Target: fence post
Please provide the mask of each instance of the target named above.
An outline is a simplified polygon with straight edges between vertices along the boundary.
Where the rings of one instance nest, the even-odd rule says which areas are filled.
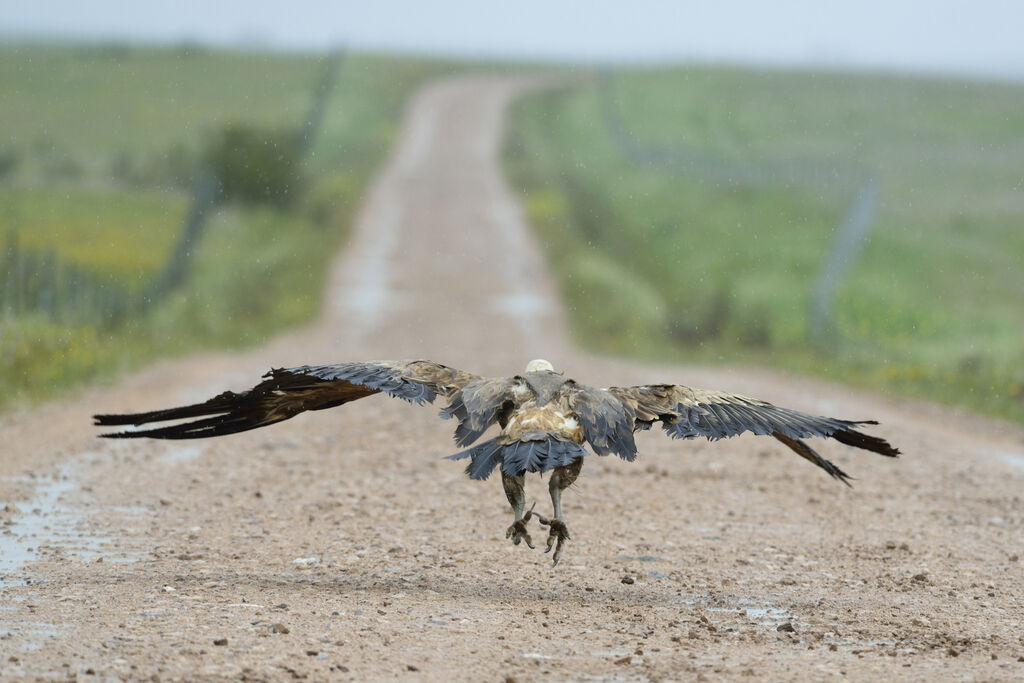
[[[163,273],[159,278],[149,295],[156,300],[184,283],[194,250],[206,223],[208,211],[216,204],[219,181],[213,171],[204,165],[199,168],[193,187],[192,200],[186,219],[184,229]]]
[[[874,222],[878,204],[878,188],[873,176],[868,176],[861,184],[854,201],[839,227],[822,267],[814,293],[809,318],[811,344],[820,347],[826,346],[832,336],[832,318],[834,297],[842,278],[861,250]]]
[[[327,105],[331,97],[337,79],[337,75],[345,53],[343,49],[336,49],[328,54],[322,75],[311,100],[310,107],[306,119],[297,135],[297,144],[300,157],[306,157],[310,151],[314,140],[321,126]]]
[[[14,313],[15,302],[17,297],[16,288],[18,284],[18,234],[12,229],[8,233],[5,247],[2,278],[3,289],[0,293],[0,308],[5,316],[12,317]]]

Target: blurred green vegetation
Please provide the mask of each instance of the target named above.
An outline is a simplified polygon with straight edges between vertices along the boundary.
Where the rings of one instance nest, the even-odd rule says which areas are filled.
[[[834,164],[837,182],[816,188],[783,183],[746,185],[635,163],[622,154],[606,121],[597,81],[570,89],[539,92],[514,106],[506,147],[506,166],[561,278],[578,341],[597,350],[648,357],[773,365],[905,395],[943,401],[1024,421],[1024,192],[1021,185],[1024,154],[1024,87],[1008,84],[832,73],[782,72],[703,67],[619,72],[612,87],[619,116],[640,144],[741,165],[809,158]],[[844,180],[859,172],[875,176],[882,202],[868,243],[844,279],[835,299],[831,345],[817,349],[809,343],[808,316],[815,285],[836,229],[857,188]]]
[[[59,260],[133,291],[144,292],[159,274],[180,235],[199,158],[230,130],[294,130],[300,128],[323,70],[324,56],[225,52],[186,46],[176,47],[0,45],[0,119],[5,123],[0,145],[0,244],[15,239],[22,248],[54,252]],[[286,203],[254,203],[244,196],[220,205],[198,246],[186,284],[160,303],[113,326],[77,320],[58,322],[41,314],[11,314],[0,309],[0,406],[51,396],[74,384],[135,367],[153,358],[209,347],[231,347],[259,343],[275,332],[310,319],[319,308],[328,263],[343,242],[369,179],[390,149],[406,97],[419,82],[453,68],[440,62],[350,54],[342,61],[321,130],[300,170],[305,185]]]
[[[182,152],[193,156],[201,150],[205,136],[227,124],[240,121],[271,127],[293,124],[304,116],[319,73],[322,56],[216,51],[193,46],[146,49],[123,45],[44,46],[29,44],[0,45],[0,118],[4,123],[4,136],[0,148],[19,156],[22,175],[30,173],[43,180],[58,180],[61,168],[71,179],[108,177],[112,168],[128,159],[140,166]]]
[[[5,226],[7,234],[0,233],[0,239],[16,235],[21,247],[41,251],[52,248],[63,258],[86,269],[106,274],[123,286],[135,290],[154,275],[165,263],[177,237],[187,206],[187,195],[153,190],[110,188],[83,186],[64,187],[58,192],[50,188],[0,186],[0,224]]]
[[[302,151],[293,129],[270,129],[239,123],[225,125],[204,153],[204,161],[219,181],[221,200],[270,204],[285,207],[296,201],[303,193],[305,182],[302,171]]]

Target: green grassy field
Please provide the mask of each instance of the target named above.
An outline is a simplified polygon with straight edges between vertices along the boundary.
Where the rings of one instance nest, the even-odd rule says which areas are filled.
[[[150,190],[116,190],[92,187],[67,187],[56,193],[52,188],[25,187],[17,188],[0,186],[0,205],[6,214],[3,219],[10,234],[16,234],[21,247],[38,251],[53,249],[65,259],[87,269],[108,274],[125,286],[136,287],[147,281],[163,266],[174,244],[187,208],[187,197],[179,193],[169,193]]]
[[[191,48],[148,49],[107,46],[0,46],[0,119],[5,123],[0,145],[0,241],[15,238],[22,249],[54,252],[59,259],[132,291],[143,291],[161,271],[182,230],[196,158],[210,138],[230,123],[294,129],[302,125],[324,66],[323,56],[221,52]],[[5,388],[2,407],[52,396],[76,384],[135,367],[150,359],[207,347],[232,347],[259,343],[275,332],[309,319],[318,310],[328,261],[342,243],[368,181],[390,148],[405,100],[417,83],[452,68],[444,63],[348,54],[341,63],[321,130],[306,162],[307,188],[293,205],[285,208],[231,203],[218,208],[199,246],[187,283],[164,301],[112,327],[85,321],[63,322],[41,314],[0,315],[0,384]]]
[[[559,269],[579,341],[600,350],[641,356],[773,365],[907,395],[950,402],[1024,421],[1024,192],[1020,191],[1024,153],[1024,86],[842,74],[777,72],[705,67],[621,72],[612,81],[611,94],[623,123],[640,144],[711,162],[681,172],[629,159],[606,125],[598,81],[567,90],[539,93],[515,107],[507,147],[507,168]],[[870,239],[838,289],[830,344],[820,349],[809,343],[808,313],[817,278],[835,231],[856,190],[856,177],[874,176],[881,201]],[[767,166],[789,171],[810,160],[812,168],[835,168],[805,181],[728,182],[728,172]]]
[[[153,159],[176,153],[198,151],[204,137],[224,123],[240,120],[265,125],[288,124],[302,119],[318,77],[322,58],[316,56],[213,51],[194,47],[139,49],[116,45],[70,46],[7,45],[0,48],[0,117],[4,122],[4,140],[0,146],[20,152],[36,174],[59,168],[72,179],[102,179],[120,158]]]

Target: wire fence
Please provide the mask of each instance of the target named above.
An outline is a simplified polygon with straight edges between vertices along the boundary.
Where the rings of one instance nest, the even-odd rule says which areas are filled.
[[[39,314],[51,320],[65,322],[90,320],[102,324],[111,324],[140,303],[141,299],[113,280],[59,259],[54,249],[39,250],[22,247],[16,233],[12,231],[7,237],[2,258],[2,278],[0,284],[0,311],[6,317],[18,317],[31,313]]]
[[[89,323],[102,327],[111,327],[131,315],[143,312],[165,300],[169,295],[186,283],[199,244],[220,201],[222,183],[216,172],[201,162],[195,171],[189,208],[177,243],[150,286],[137,290],[130,290],[111,276],[91,271],[61,259],[54,248],[40,250],[24,246],[14,229],[7,235],[2,255],[3,270],[0,279],[0,312],[6,319],[35,314],[60,323]],[[308,156],[322,124],[327,105],[332,95],[344,53],[339,50],[328,54],[322,74],[314,91],[308,113],[302,125],[295,132],[296,146],[303,157]]]
[[[879,205],[879,190],[874,177],[863,169],[816,157],[802,156],[733,160],[714,152],[680,144],[671,145],[643,143],[627,125],[620,111],[614,89],[614,77],[611,69],[598,72],[598,97],[606,130],[624,157],[636,164],[694,177],[719,186],[786,187],[825,192],[836,192],[845,197],[854,194],[836,230],[835,235],[823,259],[813,294],[808,318],[810,340],[814,345],[825,346],[834,338],[832,321],[835,295],[849,267],[855,262],[875,223]]]

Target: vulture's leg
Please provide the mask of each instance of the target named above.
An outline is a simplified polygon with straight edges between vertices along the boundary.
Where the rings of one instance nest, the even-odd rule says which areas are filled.
[[[502,482],[506,496],[513,510],[515,517],[513,524],[506,530],[506,537],[512,540],[516,546],[523,540],[531,550],[535,547],[527,530],[527,524],[533,515],[532,508],[524,514],[525,502],[524,476],[511,476],[502,471]]]
[[[579,476],[584,458],[580,457],[568,466],[555,468],[552,472],[549,483],[549,492],[552,500],[553,510],[553,518],[549,519],[539,514],[537,516],[541,524],[551,527],[545,552],[550,552],[554,546],[553,564],[558,564],[565,541],[570,539],[570,535],[564,519],[561,503],[561,495],[562,491],[572,485]]]

